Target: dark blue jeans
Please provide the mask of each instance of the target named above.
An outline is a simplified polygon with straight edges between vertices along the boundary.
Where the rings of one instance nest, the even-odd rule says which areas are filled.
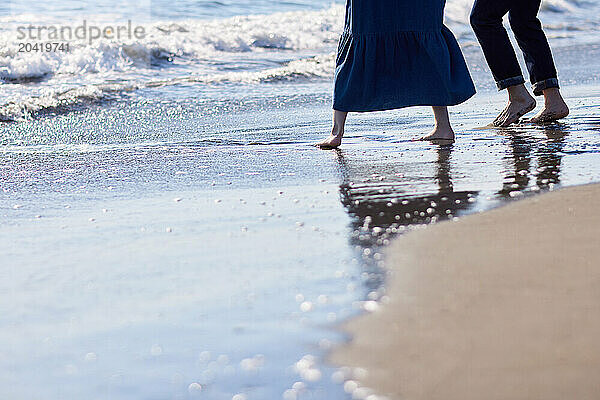
[[[514,50],[502,22],[504,15],[509,14],[509,22],[519,46],[523,52],[530,79],[533,86],[534,94],[541,95],[544,89],[559,87],[556,70],[551,50],[541,24],[537,16],[540,8],[541,0],[475,0],[470,20],[471,24],[480,43],[489,66],[500,90],[516,85],[521,84],[525,81]]]

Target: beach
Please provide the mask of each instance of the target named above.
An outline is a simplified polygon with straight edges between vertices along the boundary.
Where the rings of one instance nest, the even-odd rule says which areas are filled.
[[[600,181],[600,129],[593,111],[600,98],[594,85],[566,88],[573,109],[568,123],[539,127],[525,124],[503,131],[478,130],[502,105],[502,97],[481,96],[456,111],[455,120],[463,129],[454,146],[440,146],[407,140],[427,128],[428,109],[354,117],[347,143],[339,152],[317,151],[312,145],[328,122],[325,104],[296,106],[293,102],[280,112],[258,113],[250,110],[219,119],[239,127],[241,120],[248,126],[226,134],[217,129],[194,137],[194,124],[209,124],[186,110],[159,118],[114,107],[86,111],[12,127],[11,137],[63,143],[5,146],[1,201],[0,252],[2,301],[1,367],[11,373],[0,376],[0,390],[6,398],[21,399],[44,398],[126,399],[177,396],[184,398],[224,399],[241,393],[249,399],[308,397],[348,400],[337,364],[328,363],[325,357],[334,344],[344,342],[345,336],[333,327],[386,301],[386,247],[400,235],[440,221],[460,218],[543,192]],[[137,134],[157,141],[134,143]],[[94,128],[89,121],[102,121],[103,130]],[[294,122],[282,116],[294,108]],[[127,118],[126,126],[113,122]]]
[[[0,398],[15,400],[111,399],[294,400],[312,399],[349,400],[347,370],[327,361],[327,353],[348,338],[336,326],[386,304],[388,285],[388,247],[420,230],[564,188],[600,182],[600,55],[598,5],[571,0],[544,0],[541,13],[572,114],[562,122],[538,126],[523,121],[506,129],[485,128],[505,105],[505,93],[499,93],[469,24],[470,0],[448,0],[445,21],[461,45],[478,92],[470,101],[449,109],[458,140],[450,146],[412,140],[430,131],[434,122],[429,107],[350,115],[343,146],[338,151],[322,151],[312,145],[330,133],[332,88],[336,52],[344,21],[345,2],[324,0],[247,0],[220,2],[156,0],[142,4],[112,0],[87,4],[74,0],[56,3],[15,0],[0,6],[0,256],[0,371]],[[146,31],[145,39],[72,42],[69,52],[18,52],[19,26],[80,26],[85,20],[88,27],[131,26]]]
[[[600,276],[600,214],[595,206],[600,192],[600,185],[587,185],[557,191],[453,222],[447,222],[402,236],[388,248],[389,280],[387,284],[388,302],[378,310],[347,323],[344,327],[353,337],[349,345],[336,350],[332,355],[333,361],[341,365],[364,368],[369,374],[360,383],[391,399],[562,399],[567,398],[594,399],[600,391],[597,375],[600,365],[597,339],[600,334],[600,298],[597,287]]]

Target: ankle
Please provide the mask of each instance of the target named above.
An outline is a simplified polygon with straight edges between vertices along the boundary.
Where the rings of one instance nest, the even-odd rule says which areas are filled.
[[[557,88],[549,88],[543,90],[544,99],[546,104],[553,104],[560,103],[564,102],[564,101],[561,94],[559,89]]]
[[[332,130],[332,136],[337,137],[343,137],[344,133],[344,129],[343,128],[339,128],[334,126],[334,127]]]
[[[450,123],[446,123],[445,122],[441,123],[436,123],[434,127],[434,131],[452,131],[452,127]]]
[[[520,102],[527,101],[532,98],[529,92],[523,84],[520,84],[507,88],[509,99],[509,101],[514,102]]]

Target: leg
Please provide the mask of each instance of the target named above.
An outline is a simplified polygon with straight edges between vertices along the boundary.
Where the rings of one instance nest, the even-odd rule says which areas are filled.
[[[435,119],[435,127],[433,131],[429,134],[420,138],[419,140],[425,140],[448,141],[454,141],[455,135],[453,130],[449,119],[448,110],[446,106],[434,106],[432,107]]]
[[[557,72],[555,67],[551,50],[546,36],[543,31],[541,23],[537,16],[541,4],[541,0],[522,0],[515,2],[509,13],[509,22],[517,40],[519,46],[523,52],[526,64],[534,90],[534,95],[541,95],[543,90],[549,88],[558,88]]]
[[[535,101],[523,86],[524,79],[515,53],[507,33],[502,24],[502,18],[511,8],[515,2],[511,0],[476,0],[471,15],[471,24],[481,45],[489,66],[500,90],[508,89],[509,101],[502,113],[493,121],[492,126],[504,127],[518,121],[520,117],[531,111],[535,108]]]
[[[566,117],[569,113],[569,109],[560,93],[556,70],[551,50],[547,39],[543,31],[541,23],[537,17],[541,1],[537,0],[520,1],[509,13],[509,20],[518,43],[523,52],[535,94],[544,96],[544,107],[531,121],[535,123],[551,122]]]
[[[473,7],[470,18],[471,24],[481,46],[487,62],[490,68],[500,90],[525,82],[514,50],[507,33],[502,23],[502,19],[509,11],[512,5],[513,1],[509,0],[476,0]]]
[[[333,127],[331,135],[323,141],[315,145],[323,149],[333,149],[338,147],[341,145],[344,132],[345,124],[348,113],[336,110],[334,110],[333,121]]]

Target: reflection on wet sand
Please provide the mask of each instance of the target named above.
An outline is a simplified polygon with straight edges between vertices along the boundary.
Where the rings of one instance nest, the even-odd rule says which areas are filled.
[[[365,272],[364,283],[370,294],[383,288],[384,277],[381,250],[395,236],[420,226],[450,219],[473,212],[476,202],[478,210],[494,207],[501,201],[510,200],[524,194],[548,190],[561,183],[561,170],[569,135],[568,126],[564,124],[553,124],[542,127],[511,128],[495,132],[502,148],[498,161],[503,164],[497,185],[502,188],[483,191],[455,190],[455,182],[463,188],[475,185],[464,178],[473,175],[468,169],[478,168],[478,163],[464,164],[458,159],[453,161],[453,152],[457,152],[457,145],[435,146],[435,155],[427,152],[426,157],[432,157],[429,162],[399,155],[376,155],[371,158],[340,150],[336,152],[341,177],[340,194],[341,201],[351,218],[350,243],[363,263]]]
[[[390,237],[386,233],[401,231],[413,225],[422,225],[454,217],[470,207],[475,200],[477,192],[454,190],[451,175],[451,160],[452,146],[440,146],[437,151],[436,171],[430,186],[431,190],[423,193],[413,191],[407,192],[405,179],[400,171],[387,171],[388,175],[380,177],[375,170],[363,165],[360,171],[351,168],[342,151],[338,151],[338,158],[343,175],[343,182],[340,187],[341,201],[352,217],[353,243],[365,245],[381,245]],[[367,228],[372,228],[375,234],[380,233],[375,239],[359,235]],[[402,164],[395,166],[401,168]]]
[[[560,183],[560,174],[563,155],[562,151],[566,143],[567,131],[560,123],[546,126],[543,130],[548,139],[541,141],[532,138],[527,132],[514,129],[507,129],[502,132],[509,137],[510,161],[511,165],[507,170],[502,189],[497,194],[502,197],[507,198],[520,194],[529,187],[532,177],[536,178],[535,190],[547,190]],[[537,170],[531,170],[537,158]]]
[[[419,185],[423,191],[415,190],[414,181],[404,177],[405,167],[402,163],[386,166],[385,175],[381,175],[382,171],[379,165],[364,165],[364,158],[359,165],[353,165],[341,150],[336,151],[342,178],[340,189],[341,202],[351,217],[351,231],[350,242],[361,254],[368,277],[365,282],[368,289],[372,291],[381,287],[383,277],[381,273],[381,258],[377,248],[388,244],[389,240],[396,235],[404,232],[412,227],[449,219],[461,214],[472,206],[476,199],[478,192],[464,191],[454,191],[451,175],[451,157],[453,145],[437,147],[437,159],[435,163],[435,171],[427,181]]]

